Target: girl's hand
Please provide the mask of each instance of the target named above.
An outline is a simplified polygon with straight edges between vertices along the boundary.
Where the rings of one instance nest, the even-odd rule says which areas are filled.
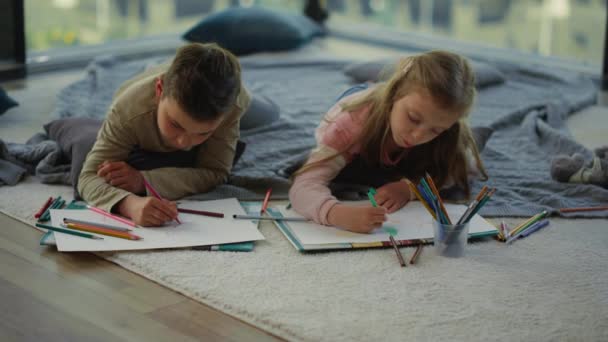
[[[377,189],[376,195],[374,196],[379,206],[381,206],[387,209],[388,213],[392,213],[400,209],[408,203],[411,197],[409,186],[403,181],[395,181],[397,182],[388,183]]]
[[[328,212],[328,220],[331,225],[346,229],[353,232],[360,233],[368,233],[382,226],[383,222],[387,220],[385,207],[370,207],[350,206],[337,204]]]
[[[132,219],[137,224],[143,226],[160,226],[167,222],[175,219],[178,215],[177,206],[174,202],[164,200],[160,200],[154,197],[142,197],[134,195],[129,195],[117,204],[117,211],[122,215]]]
[[[144,180],[143,176],[140,172],[129,165],[125,161],[113,162],[106,161],[101,164],[98,167],[97,175],[105,179],[106,182],[111,185],[128,191],[135,194],[140,194],[145,192]]]

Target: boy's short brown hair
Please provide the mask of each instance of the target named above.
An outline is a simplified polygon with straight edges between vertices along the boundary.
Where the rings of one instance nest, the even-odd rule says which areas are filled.
[[[192,43],[179,48],[175,57],[168,70],[163,76],[163,97],[170,97],[178,103],[182,109],[195,119],[201,121],[212,121],[233,110],[241,87],[241,71],[239,62],[233,54],[214,43],[206,44]]]

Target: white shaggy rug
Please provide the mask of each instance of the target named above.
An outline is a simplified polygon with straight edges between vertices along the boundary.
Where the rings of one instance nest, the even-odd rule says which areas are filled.
[[[430,248],[424,248],[417,265],[400,268],[392,249],[382,249],[306,254],[298,253],[272,224],[265,223],[261,229],[267,240],[258,243],[252,253],[181,250],[119,253],[103,255],[109,260],[199,301],[287,339],[316,341],[357,340],[412,340],[557,341],[608,341],[608,225],[606,220],[553,220],[549,227],[510,246],[490,240],[469,244],[465,258],[452,259],[435,256]],[[14,187],[0,186],[0,211],[28,223],[33,224],[33,214],[49,195],[71,198],[70,187],[42,185],[31,178]],[[409,259],[414,248],[403,248],[403,252]],[[511,219],[506,222],[517,223],[519,219]]]

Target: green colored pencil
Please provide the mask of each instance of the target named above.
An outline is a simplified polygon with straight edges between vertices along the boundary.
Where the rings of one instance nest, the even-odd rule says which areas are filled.
[[[103,238],[90,234],[76,231],[68,229],[61,228],[43,224],[38,224],[37,222],[36,226],[42,228],[49,230],[55,231],[68,234],[86,238],[94,239],[99,240],[103,240]]]

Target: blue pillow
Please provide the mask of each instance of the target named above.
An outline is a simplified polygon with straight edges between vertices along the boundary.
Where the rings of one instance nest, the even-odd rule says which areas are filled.
[[[205,18],[184,34],[183,38],[189,41],[203,43],[214,42],[237,55],[241,55],[266,51],[277,51],[294,49],[308,42],[314,37],[324,35],[325,32],[323,28],[305,16],[275,11],[259,7],[244,8],[236,7],[213,14]]]
[[[9,109],[13,107],[18,105],[18,103],[8,96],[5,91],[1,88],[0,89],[0,115],[7,111]]]

